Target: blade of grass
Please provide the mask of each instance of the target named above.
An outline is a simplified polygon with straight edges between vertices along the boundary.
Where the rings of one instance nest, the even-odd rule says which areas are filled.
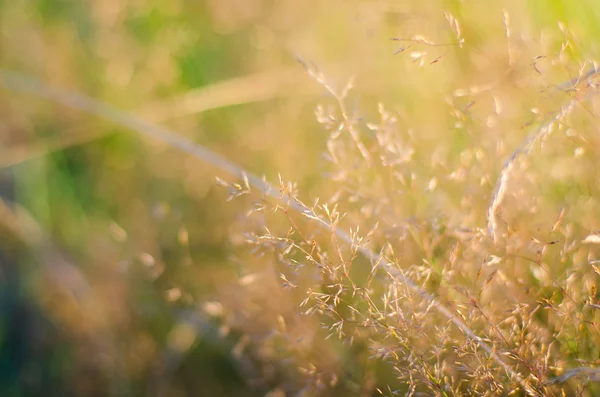
[[[135,113],[144,119],[153,122],[162,122],[167,120],[199,113],[209,110],[236,105],[270,100],[293,95],[304,94],[317,94],[319,91],[309,85],[299,83],[303,74],[294,68],[263,73],[259,73],[218,82],[198,89],[187,92],[183,95],[149,104]]]
[[[541,125],[533,129],[511,154],[504,165],[497,180],[491,202],[488,208],[488,234],[498,243],[499,237],[497,230],[499,221],[498,211],[507,192],[507,186],[510,176],[512,170],[516,164],[516,160],[523,155],[528,155],[536,142],[548,135],[555,124],[559,123],[569,115],[575,108],[577,104],[580,104],[590,97],[590,93],[586,92],[582,98],[573,97],[567,104],[554,114],[551,118]],[[566,82],[556,87],[561,90],[575,90],[574,85],[583,80],[588,84],[585,86],[592,86],[591,81],[599,72],[595,67],[581,77]]]

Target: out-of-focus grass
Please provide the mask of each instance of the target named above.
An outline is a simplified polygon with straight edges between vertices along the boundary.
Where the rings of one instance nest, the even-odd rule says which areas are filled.
[[[0,2],[0,65],[105,101],[149,121],[160,123],[273,181],[279,174],[298,183],[307,201],[333,193],[338,187],[322,176],[332,169],[323,158],[328,134],[314,121],[314,105],[337,106],[325,89],[311,80],[296,60],[297,56],[318,66],[336,87],[356,79],[348,107],[356,106],[365,121],[377,122],[379,102],[395,114],[414,153],[406,178],[419,175],[403,198],[382,179],[379,184],[390,196],[380,206],[394,206],[398,219],[443,219],[445,226],[485,227],[487,210],[502,163],[527,135],[528,125],[559,109],[570,98],[562,91],[546,89],[578,76],[580,64],[598,57],[598,7],[594,1],[507,1],[502,3],[445,1],[203,1],[14,1]],[[388,367],[372,370],[364,345],[347,350],[323,339],[310,321],[292,320],[297,296],[280,290],[280,281],[268,275],[255,287],[252,277],[264,271],[265,264],[238,250],[239,231],[254,197],[235,205],[225,203],[225,193],[214,185],[216,169],[158,142],[150,141],[108,123],[58,105],[2,90],[0,94],[0,162],[13,177],[0,188],[2,195],[14,188],[18,208],[2,230],[2,271],[14,277],[16,288],[3,296],[0,328],[10,330],[0,334],[3,396],[37,395],[49,384],[71,395],[247,395],[303,389],[284,363],[297,359],[301,364],[317,362],[326,375],[340,367],[347,371],[345,380],[331,388],[331,395],[368,392],[394,378]],[[593,148],[598,138],[588,135],[551,140],[541,158],[532,158],[530,168],[553,171],[549,181],[515,175],[516,199],[506,204],[506,220],[515,230],[535,236],[566,206],[579,229],[595,229],[596,191],[585,174],[595,165]],[[253,343],[284,323],[298,340],[297,358],[284,347]],[[347,203],[349,223],[372,226],[385,211],[369,209],[360,200]],[[421,247],[406,245],[405,258],[420,266],[431,230],[411,230]],[[585,145],[587,166],[564,157],[560,166],[549,159]],[[446,178],[454,169],[469,173],[479,184],[452,185]],[[193,339],[181,316],[188,311],[202,313]],[[538,215],[520,216],[534,190],[540,194]],[[444,268],[445,253],[431,249],[427,260],[437,271]],[[347,189],[366,201],[377,199],[359,182]],[[39,335],[14,318],[39,317]],[[568,337],[561,348],[576,357],[579,342]],[[527,272],[515,269],[517,282],[536,279]],[[459,22],[460,35],[442,12],[446,11]],[[561,277],[569,263],[553,268],[552,277]],[[207,318],[205,313],[219,313],[225,324]],[[464,216],[465,201],[477,209]],[[51,277],[63,270],[71,277]],[[375,171],[362,184],[378,177]],[[319,382],[336,384],[326,376]],[[444,284],[434,277],[429,285]],[[32,239],[31,227],[40,229]]]

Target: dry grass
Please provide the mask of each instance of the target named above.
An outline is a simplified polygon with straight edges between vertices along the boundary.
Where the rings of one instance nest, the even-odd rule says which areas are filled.
[[[444,12],[426,26],[419,21],[436,13],[426,5],[421,9],[383,10],[363,6],[375,20],[389,15],[408,19],[388,54],[402,73],[401,98],[390,90],[368,89],[370,78],[380,87],[389,83],[379,60],[364,59],[353,79],[339,84],[312,62],[302,61],[307,85],[297,83],[300,68],[271,76],[262,73],[216,85],[144,107],[148,119],[166,120],[228,105],[285,97],[298,87],[302,94],[323,90],[326,94],[316,105],[315,117],[323,133],[323,180],[306,189],[281,177],[276,185],[207,148],[84,95],[62,90],[20,75],[2,71],[2,84],[10,90],[37,96],[104,118],[211,164],[223,174],[217,181],[241,207],[239,221],[227,229],[236,276],[218,284],[212,298],[189,299],[169,332],[150,388],[157,395],[168,395],[175,371],[194,344],[203,339],[215,344],[232,341],[231,356],[249,388],[271,396],[413,395],[460,396],[466,395],[591,396],[600,393],[598,308],[600,190],[596,171],[599,167],[597,68],[578,45],[580,36],[563,24],[548,30],[538,30],[520,14],[521,6],[513,4],[506,10],[491,8],[487,14],[473,6],[460,14]],[[480,44],[477,33],[491,22],[499,33]],[[174,285],[166,291],[165,300],[178,301],[186,287]],[[183,225],[176,235],[182,251],[190,242]],[[234,23],[221,13],[223,29]],[[382,79],[368,73],[380,69]],[[230,17],[244,19],[244,11]],[[381,93],[382,101],[370,100]]]
[[[281,201],[272,203],[265,195],[255,205],[256,230],[244,235],[273,273],[279,273],[283,287],[297,297],[301,315],[317,319],[324,339],[333,337],[349,348],[358,346],[351,359],[342,365],[335,359],[312,358],[303,386],[318,394],[333,386],[358,393],[346,372],[360,361],[363,393],[431,395],[596,395],[598,377],[597,360],[599,336],[596,244],[600,241],[596,233],[597,162],[585,154],[598,151],[587,137],[597,132],[580,127],[596,119],[596,67],[582,62],[578,76],[568,82],[537,88],[559,94],[557,110],[533,110],[539,114],[522,143],[503,142],[501,137],[490,139],[503,113],[501,96],[510,84],[532,90],[518,77],[457,91],[448,98],[449,110],[457,120],[446,128],[472,135],[466,148],[453,153],[420,137],[418,126],[379,105],[379,121],[365,120],[351,95],[352,83],[337,89],[315,66],[303,64],[311,76],[330,93],[335,103],[317,108],[317,119],[329,133],[326,152],[331,193],[310,205],[300,203],[296,186],[280,182]],[[586,211],[574,207],[569,198],[544,197],[544,186],[562,183],[579,192],[586,185]],[[461,96],[478,96],[483,92],[495,103],[488,115],[473,116],[469,109],[478,98],[462,108],[453,102]],[[304,352],[295,356],[296,363],[285,365],[306,376]],[[271,345],[271,338],[293,340],[283,325],[279,333],[257,343]],[[286,225],[276,234],[273,213],[281,213]],[[520,54],[513,48],[508,53],[509,73],[519,73],[510,69]],[[580,146],[573,150],[558,150],[567,138]],[[428,47],[436,44],[420,37],[409,40]],[[457,49],[463,46],[459,28],[454,24]],[[578,174],[574,181],[556,174]],[[292,313],[282,312],[277,318],[291,317]],[[288,347],[286,354],[295,354],[294,347]],[[331,361],[337,364],[331,376]],[[512,109],[525,105],[513,102]],[[260,314],[270,311],[261,305]],[[502,157],[508,158],[500,169]],[[539,162],[537,169],[529,164]]]

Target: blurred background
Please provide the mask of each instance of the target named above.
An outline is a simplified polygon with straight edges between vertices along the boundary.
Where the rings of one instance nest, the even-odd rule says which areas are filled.
[[[95,98],[204,146],[255,173],[277,182],[278,175],[296,182],[307,202],[330,192],[323,155],[329,135],[316,120],[315,107],[336,105],[328,90],[313,80],[296,58],[317,66],[334,86],[342,87],[353,77],[352,106],[357,105],[366,120],[376,119],[380,102],[399,115],[401,128],[418,127],[415,151],[429,155],[438,146],[450,158],[477,139],[492,144],[501,136],[506,146],[490,157],[498,173],[504,157],[520,142],[534,102],[541,115],[564,100],[562,93],[539,93],[579,74],[579,65],[598,54],[600,6],[594,1],[522,1],[484,2],[449,0],[416,1],[160,0],[0,0],[0,68]],[[249,286],[260,263],[239,240],[251,199],[227,202],[227,191],[215,184],[215,176],[235,180],[212,165],[111,122],[32,95],[15,92],[0,85],[0,396],[233,396],[301,394],[302,386],[288,386],[297,378],[282,364],[287,358],[249,350],[253,337],[277,326],[275,311],[293,313],[296,303],[281,290],[277,276],[264,280],[254,290]],[[311,335],[309,320],[300,332],[322,356],[350,362],[348,380],[342,389],[330,388],[329,395],[376,395],[374,385],[364,385],[365,374],[351,362],[364,353],[351,353]],[[472,108],[475,119],[488,113],[502,99],[503,117],[493,121],[493,130],[464,136],[453,130],[456,120],[447,106],[470,107],[478,86],[483,95]],[[483,186],[482,213],[470,220],[482,227],[494,181]],[[420,216],[433,216],[438,209],[433,202],[414,209]],[[255,315],[237,318],[233,313],[252,303]],[[485,93],[492,82],[500,82],[494,98]],[[424,161],[414,166],[423,170],[431,165]],[[448,208],[463,196],[457,191]],[[561,49],[567,35],[572,46]],[[466,96],[451,95],[462,88]]]

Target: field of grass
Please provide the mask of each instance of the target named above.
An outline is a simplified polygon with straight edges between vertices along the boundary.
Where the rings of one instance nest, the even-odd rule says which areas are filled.
[[[293,0],[134,0],[0,0],[0,396],[160,396],[600,396],[600,154],[598,77],[600,6],[593,0],[459,1]]]

